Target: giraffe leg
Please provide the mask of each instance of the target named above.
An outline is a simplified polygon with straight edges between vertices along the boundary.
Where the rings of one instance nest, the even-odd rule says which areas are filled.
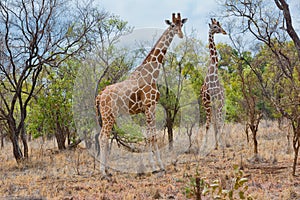
[[[101,130],[100,135],[100,173],[104,176],[106,176],[106,174],[107,160],[108,154],[109,140],[110,132],[112,128],[112,125],[110,124],[104,124]]]
[[[218,141],[219,137],[218,139],[219,136],[219,132],[218,134],[219,129],[217,128],[219,128],[217,120],[214,124],[214,130],[215,144],[215,150],[219,149],[218,148]]]
[[[151,108],[147,109],[145,113],[146,117],[147,125],[147,138],[149,142],[148,153],[149,151],[149,160],[153,171],[154,169],[155,171],[155,163],[153,157],[153,151],[152,147],[153,145],[153,141],[152,141],[154,137],[153,123],[156,124],[153,121],[154,116],[153,115],[153,114],[150,109]]]
[[[218,116],[217,103],[219,102],[212,102],[211,115],[211,123],[213,126],[214,142],[215,142],[214,147],[215,150],[219,149],[218,148],[218,139],[219,135],[218,130],[219,132],[218,128],[219,128],[218,124],[219,124],[218,120]]]
[[[160,169],[161,170],[165,171],[163,170],[165,170],[164,165],[161,159],[160,152],[158,147],[156,137],[155,140],[154,146],[156,157],[158,161]]]
[[[148,109],[147,108],[145,113],[147,122],[147,135],[148,139],[150,139],[149,147],[150,161],[153,171],[157,171],[155,169],[155,163],[153,159],[153,155],[154,153],[159,164],[161,170],[164,170],[164,166],[160,156],[160,152],[157,144],[156,133],[155,111],[155,104],[153,105],[151,105]]]
[[[107,160],[108,144],[108,134],[101,131],[100,138],[100,171],[102,175],[106,175],[106,164]]]
[[[225,126],[224,122],[225,112],[224,114],[222,103],[219,107],[217,119],[218,123],[217,126],[218,124],[218,145],[223,149],[226,144],[226,136],[223,135],[224,124]]]

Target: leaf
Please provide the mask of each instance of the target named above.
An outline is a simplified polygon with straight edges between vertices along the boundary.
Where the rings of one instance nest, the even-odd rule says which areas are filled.
[[[210,189],[209,188],[205,186],[203,190],[202,189],[202,193],[204,196],[209,193]]]
[[[245,196],[243,191],[239,191],[239,195],[240,199],[245,199]]]
[[[233,199],[233,191],[231,189],[228,194],[229,194],[229,199]]]
[[[242,178],[239,180],[239,184],[241,187],[244,183],[248,182],[248,178]]]
[[[211,187],[214,189],[220,186],[218,185],[220,184],[216,183],[214,184],[210,184],[210,188]]]
[[[225,198],[228,194],[229,196],[230,190],[222,190],[221,192],[224,196]]]

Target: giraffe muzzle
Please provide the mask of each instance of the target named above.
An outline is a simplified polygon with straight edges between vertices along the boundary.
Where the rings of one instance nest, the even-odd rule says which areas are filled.
[[[181,38],[183,38],[183,34],[182,31],[179,31],[178,33],[178,37]]]

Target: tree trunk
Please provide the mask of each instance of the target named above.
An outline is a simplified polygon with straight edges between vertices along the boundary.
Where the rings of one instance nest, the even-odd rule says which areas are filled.
[[[172,150],[173,148],[173,124],[171,116],[171,111],[167,111],[167,115],[166,124],[168,134],[169,150]]]
[[[254,150],[254,154],[257,155],[258,153],[258,146],[257,137],[257,133],[255,130],[253,133]]]
[[[23,159],[24,158],[19,143],[19,138],[20,132],[18,131],[17,130],[15,122],[15,120],[10,115],[10,120],[8,120],[8,125],[9,137],[13,145],[13,153],[17,163],[20,163]]]
[[[61,127],[61,124],[60,126],[58,119],[56,123],[56,128],[55,135],[57,142],[59,151],[60,150],[65,150],[66,148],[65,144],[66,140],[66,135]]]
[[[247,144],[249,144],[249,131],[248,127],[249,129],[248,124],[246,124],[245,129],[246,136],[247,140]]]
[[[6,136],[6,134],[2,134],[1,137],[1,149],[5,148],[4,147],[4,139]]]
[[[192,138],[191,138],[193,130],[193,128],[195,124],[192,124],[190,128],[189,128],[188,124],[186,127],[187,135],[188,135],[189,145],[187,152],[191,152],[192,142]]]
[[[23,127],[21,133],[21,137],[23,145],[24,154],[24,158],[28,159],[28,146],[26,134],[25,127]]]
[[[258,143],[257,138],[258,124],[254,125],[252,124],[248,125],[250,126],[250,129],[252,133],[253,137],[254,149],[254,153],[256,157],[258,154]]]
[[[287,153],[290,154],[291,152],[291,144],[290,140],[291,142],[290,138],[291,138],[290,130],[287,131],[287,137],[286,135],[287,139]]]
[[[299,139],[300,135],[300,128],[299,130],[295,130],[294,135],[293,142],[294,154],[293,169],[292,175],[294,175],[295,177],[296,173],[296,169],[298,156],[300,143]]]
[[[65,133],[67,136],[67,142],[68,146],[72,143],[72,139],[76,139],[72,137],[71,133],[68,128],[69,127],[64,127],[63,129]]]
[[[65,150],[66,148],[65,144],[66,138],[67,137],[65,137],[63,132],[56,131],[55,135],[57,142],[59,151],[60,150]]]
[[[298,141],[298,146],[297,144],[298,148],[297,146],[296,149],[294,145],[294,156],[293,166],[293,170],[292,175],[295,176],[296,174],[296,169],[298,156],[299,148],[299,143]]]
[[[4,146],[4,140],[5,134],[2,133],[2,128],[0,123],[0,130],[1,144],[1,150]]]
[[[168,130],[168,136],[169,146],[169,150],[172,150],[173,148],[173,130],[172,125],[168,125],[170,126],[167,126]]]
[[[18,164],[19,163],[23,160],[23,155],[18,142],[18,138],[15,134],[10,137],[10,138],[13,145],[13,153],[15,158]]]
[[[278,8],[283,11],[284,19],[285,17],[286,27],[286,31],[289,35],[293,41],[296,48],[298,55],[299,60],[300,58],[300,39],[296,31],[293,26],[292,22],[292,18],[290,12],[289,6],[286,0],[275,0],[275,2]],[[300,80],[300,77],[299,78]]]

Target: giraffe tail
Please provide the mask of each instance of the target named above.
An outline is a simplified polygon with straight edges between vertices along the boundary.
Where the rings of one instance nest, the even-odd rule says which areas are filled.
[[[102,118],[100,110],[100,94],[96,96],[95,101],[96,116],[99,126],[102,127]]]

